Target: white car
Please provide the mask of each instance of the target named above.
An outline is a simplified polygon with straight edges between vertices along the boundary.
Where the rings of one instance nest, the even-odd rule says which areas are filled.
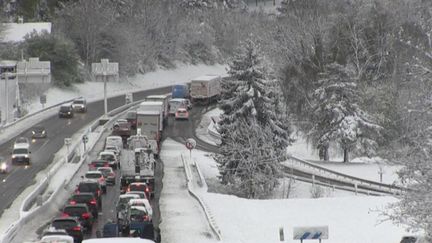
[[[107,145],[104,150],[106,151],[110,151],[114,152],[116,156],[120,156],[121,152],[121,150],[115,145]]]
[[[74,243],[74,238],[68,235],[48,235],[43,237],[42,237],[40,242],[47,243]]]
[[[150,218],[152,218],[152,215],[153,213],[151,205],[147,199],[131,199],[128,204],[130,205],[128,206],[144,206],[147,210],[149,214]]]
[[[17,143],[19,144],[15,144],[13,149],[11,159],[12,157],[12,163],[14,164],[23,163],[27,165],[30,165],[30,155],[31,153],[29,147],[30,147],[29,144],[23,143]]]
[[[114,152],[112,151],[103,151],[99,153],[98,159],[108,161],[109,165],[114,169],[115,169],[119,168],[120,162],[118,158]]]
[[[112,145],[116,145],[121,151],[123,147],[123,142],[122,137],[118,136],[108,136],[106,139],[105,147],[108,146]]]
[[[89,171],[85,173],[84,178],[91,180],[94,180],[98,182],[101,186],[103,192],[106,193],[107,188],[106,181],[101,171],[97,171],[98,170],[94,171]]]

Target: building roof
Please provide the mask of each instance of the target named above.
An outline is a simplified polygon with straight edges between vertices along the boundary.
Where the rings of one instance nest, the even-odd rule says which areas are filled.
[[[198,81],[196,82],[203,81],[209,81],[214,79],[218,79],[222,77],[219,75],[205,75],[203,76],[202,76],[192,79],[191,82]]]
[[[29,34],[35,31],[39,33],[46,31],[51,34],[51,30],[52,24],[48,22],[35,22],[33,23],[6,23],[2,24],[6,27],[3,37],[0,37],[0,42],[20,42],[24,40],[25,35]]]

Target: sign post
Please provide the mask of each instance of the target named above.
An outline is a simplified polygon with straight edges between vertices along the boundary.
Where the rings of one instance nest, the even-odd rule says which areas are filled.
[[[40,98],[40,102],[42,106],[43,109],[46,103],[46,95],[41,95]]]
[[[301,243],[303,243],[303,240],[319,240],[320,243],[322,239],[328,239],[329,237],[328,226],[311,226],[309,227],[294,227],[293,230],[293,239],[296,240],[300,240]]]
[[[71,138],[64,138],[64,142],[67,148],[66,162],[68,163],[69,162],[68,159],[70,151],[69,152],[71,143]]]
[[[86,145],[88,141],[88,136],[87,135],[83,135],[82,140],[84,147],[84,151],[86,151]]]
[[[192,157],[191,155],[192,151],[196,146],[196,141],[194,139],[190,138],[188,140],[187,138],[185,145],[188,150],[189,148],[190,154],[190,161],[192,161]]]

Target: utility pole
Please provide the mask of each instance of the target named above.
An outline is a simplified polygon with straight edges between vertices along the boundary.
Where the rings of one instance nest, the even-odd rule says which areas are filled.
[[[6,98],[5,102],[6,106],[5,113],[5,123],[7,123],[9,119],[9,103],[8,98],[9,100],[8,89],[8,80],[9,72],[5,72],[5,100]]]
[[[107,72],[106,68],[107,70],[107,65],[104,65],[103,77],[104,81],[104,114],[106,118],[107,114],[107,110],[108,112],[107,103]]]

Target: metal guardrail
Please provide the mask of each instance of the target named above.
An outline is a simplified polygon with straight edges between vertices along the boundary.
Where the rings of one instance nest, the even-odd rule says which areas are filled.
[[[400,194],[408,189],[395,185],[382,183],[352,176],[331,170],[317,165],[312,163],[305,160],[300,159],[293,156],[287,156],[291,161],[296,163],[301,167],[307,168],[310,170],[318,171],[320,176],[322,176],[332,180],[338,180],[345,183],[351,183],[355,188],[360,186],[371,191],[378,192],[376,191],[386,192],[393,195]],[[299,166],[295,168],[300,170]],[[285,166],[290,166],[286,165],[282,165]]]
[[[192,174],[190,167],[186,161],[183,155],[181,155],[181,159],[184,167],[187,181],[187,186],[189,194],[197,200],[202,208],[206,216],[206,218],[212,231],[219,241],[223,240],[222,239],[222,236],[220,230],[215,221],[211,213],[211,211],[209,207],[199,195],[191,188]]]

